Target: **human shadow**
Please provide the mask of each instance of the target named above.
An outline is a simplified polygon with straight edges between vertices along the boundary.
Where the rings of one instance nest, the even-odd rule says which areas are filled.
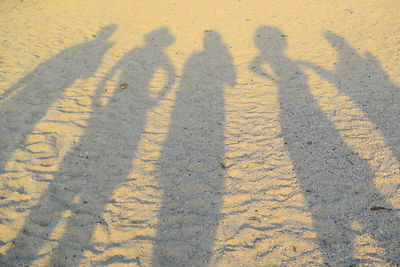
[[[205,266],[209,263],[214,243],[216,229],[220,216],[221,200],[223,193],[225,179],[224,162],[225,158],[224,137],[225,118],[224,83],[233,87],[237,79],[231,56],[219,33],[215,32],[207,32],[204,36],[204,46],[203,50],[195,52],[187,59],[176,98],[168,133],[159,162],[159,184],[163,192],[162,202],[159,217],[159,223],[154,245],[152,262],[152,266]]]
[[[32,208],[21,233],[12,241],[14,245],[6,256],[6,262],[20,261],[25,264],[30,264],[35,259],[50,255],[49,265],[60,266],[77,266],[82,261],[84,250],[96,254],[100,253],[91,239],[96,225],[106,223],[102,216],[105,211],[105,206],[110,203],[110,194],[124,183],[135,178],[127,178],[132,168],[132,162],[139,142],[143,133],[148,111],[157,104],[162,96],[174,82],[175,77],[175,70],[164,50],[175,41],[168,28],[164,27],[145,35],[145,45],[129,51],[122,57],[102,80],[96,92],[92,115],[87,124],[84,135],[79,142],[66,156],[60,166],[60,170],[49,184],[48,188],[36,205]],[[167,74],[165,85],[157,97],[152,97],[149,87],[153,76],[159,67],[163,68]],[[107,104],[101,105],[99,99],[107,93],[106,82],[112,79],[120,71],[119,81]],[[120,255],[112,258],[110,263],[117,264],[126,264],[141,263],[136,259],[130,259]],[[65,228],[61,238],[52,238],[51,233],[60,222],[64,222]],[[39,251],[46,243],[53,244],[53,248],[49,252],[39,255]],[[33,242],[37,245],[32,247]]]
[[[326,32],[325,37],[329,42],[337,51],[337,60],[335,70],[330,71],[310,63],[303,64],[313,69],[326,80],[336,85],[338,89],[352,98],[368,118],[382,133],[387,144],[398,161],[400,161],[400,135],[398,134],[400,125],[399,114],[400,116],[400,88],[395,85],[391,80],[390,76],[384,71],[378,59],[368,51],[362,56],[342,37],[332,32]]]
[[[351,266],[362,262],[374,264],[374,260],[361,259],[357,258],[355,249],[356,237],[367,233],[374,238],[385,253],[384,257],[386,261],[399,262],[398,249],[399,221],[395,212],[376,188],[373,181],[374,176],[371,172],[366,162],[346,144],[333,124],[319,107],[310,90],[307,77],[298,64],[285,55],[285,51],[287,44],[284,34],[276,27],[265,26],[258,29],[254,41],[260,53],[249,66],[251,70],[260,75],[275,82],[279,91],[281,134],[294,166],[294,170],[307,204],[307,209],[311,212],[314,228],[317,233],[317,240],[326,264],[333,266]],[[378,200],[389,209],[384,211],[372,211],[367,207],[372,200]],[[371,253],[371,258],[379,258],[382,256]],[[264,64],[271,68],[271,72],[265,71]],[[353,225],[360,225],[359,229]],[[389,229],[387,225],[394,226]]]
[[[42,119],[49,109],[61,96],[63,92],[73,84],[76,79],[87,79],[91,77],[99,67],[105,54],[114,44],[106,40],[114,33],[117,28],[113,23],[98,32],[93,40],[78,45],[64,50],[50,59],[42,63],[33,71],[22,78],[4,93],[0,106],[0,124],[2,135],[0,138],[0,173],[4,170],[4,165],[16,149],[15,144],[21,142],[27,134],[31,133],[35,125]]]

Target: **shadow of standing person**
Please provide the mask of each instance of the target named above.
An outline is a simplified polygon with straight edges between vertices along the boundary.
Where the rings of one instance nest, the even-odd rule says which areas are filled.
[[[98,254],[97,245],[92,239],[93,233],[96,225],[101,224],[110,227],[103,218],[106,205],[110,203],[110,194],[125,182],[129,181],[129,174],[137,147],[143,133],[148,111],[158,103],[158,101],[174,82],[175,76],[175,70],[164,50],[168,46],[174,42],[175,38],[170,33],[168,28],[164,27],[145,35],[145,45],[129,51],[110,71],[103,79],[98,88],[95,96],[96,100],[102,97],[106,90],[104,86],[117,72],[121,71],[119,82],[110,100],[103,106],[98,105],[98,101],[94,101],[92,116],[89,120],[84,135],[74,149],[65,156],[59,171],[38,203],[31,211],[19,236],[13,241],[14,247],[6,254],[7,262],[20,261],[25,264],[29,264],[35,259],[50,255],[49,265],[58,266],[76,266],[83,260],[85,250]],[[164,86],[158,97],[151,97],[149,86],[158,67],[164,68],[168,76]],[[111,259],[112,263],[116,264],[120,263],[129,264],[138,263],[138,259],[130,259],[120,255]],[[59,239],[52,239],[50,235],[57,225],[64,221],[65,229]],[[53,248],[47,254],[39,255],[39,251],[47,243],[52,244]],[[124,204],[113,200],[113,204],[124,208]],[[125,83],[127,87],[121,90],[120,85]],[[38,244],[32,249],[31,243]],[[112,217],[124,215],[114,214]],[[26,229],[35,229],[27,232]]]
[[[398,219],[394,210],[387,210],[384,217],[369,210],[368,206],[372,199],[380,199],[385,203],[385,197],[381,195],[375,187],[373,180],[374,177],[365,161],[346,144],[332,123],[322,111],[310,91],[307,77],[297,64],[285,55],[287,43],[282,32],[278,28],[265,26],[257,29],[255,43],[260,52],[260,56],[254,59],[250,66],[251,70],[275,82],[279,90],[281,133],[293,164],[295,172],[313,220],[314,229],[317,233],[317,241],[322,252],[325,263],[334,266],[350,266],[361,263],[361,259],[357,259],[356,246],[356,237],[367,234],[373,237],[384,251],[384,256],[374,254],[368,255],[370,262],[364,258],[365,263],[374,264],[374,260],[384,257],[385,261],[395,261],[398,254]],[[264,72],[263,63],[271,67],[273,73]],[[385,232],[387,225],[393,225],[392,230]],[[360,229],[354,229],[354,223],[360,225]]]
[[[379,61],[368,50],[362,57],[343,37],[331,32],[326,32],[325,37],[329,42],[337,51],[337,56],[336,69],[332,71],[327,70],[309,63],[305,63],[306,66],[310,66],[320,75],[325,79],[337,86],[339,90],[352,98],[376,127],[382,132],[386,142],[397,159],[400,163],[400,135],[398,134],[400,125],[399,121],[400,109],[400,88],[395,85],[391,80],[389,76],[383,69]]]
[[[106,40],[117,30],[117,25],[111,24],[99,31],[94,40],[69,48],[61,52],[50,59],[42,63],[33,71],[21,79],[3,94],[3,98],[0,104],[0,124],[2,135],[0,138],[1,161],[0,166],[1,171],[4,165],[16,149],[15,144],[21,142],[26,134],[31,133],[34,127],[44,116],[48,110],[61,96],[63,92],[73,84],[76,79],[89,79],[96,71],[100,65],[106,52],[114,44]]]
[[[224,137],[225,118],[224,83],[234,87],[236,79],[235,71],[231,57],[226,46],[222,41],[219,32],[207,32],[204,37],[204,49],[194,53],[189,57],[185,65],[171,118],[168,134],[159,162],[160,174],[159,183],[163,193],[162,201],[153,253],[152,266],[207,266],[212,254],[216,230],[220,215],[221,200],[223,193],[225,179],[224,162],[225,158]]]

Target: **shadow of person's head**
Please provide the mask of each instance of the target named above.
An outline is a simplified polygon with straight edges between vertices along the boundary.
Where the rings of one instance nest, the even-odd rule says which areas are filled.
[[[222,39],[221,35],[217,32],[213,31],[208,31],[204,34],[203,41],[203,45],[205,50],[209,50],[221,45],[222,43]]]
[[[147,45],[154,47],[152,48],[157,48],[161,49],[167,47],[173,43],[174,43],[175,39],[175,38],[170,32],[168,28],[169,27],[163,27],[149,33],[144,36],[144,39]]]
[[[109,24],[109,25],[99,30],[96,36],[97,39],[106,40],[112,35],[114,34],[117,28],[117,25],[115,24]]]
[[[347,46],[348,48],[348,45],[345,39],[342,37],[332,32],[328,31],[324,33],[324,35],[326,39],[331,45],[337,49],[339,49],[343,48]]]
[[[324,33],[324,35],[326,39],[330,43],[334,46],[344,43],[346,41],[343,38],[335,33],[328,31]]]
[[[254,42],[257,48],[265,55],[270,56],[282,54],[287,46],[287,42],[284,34],[279,28],[270,26],[264,26],[257,29],[254,39]]]

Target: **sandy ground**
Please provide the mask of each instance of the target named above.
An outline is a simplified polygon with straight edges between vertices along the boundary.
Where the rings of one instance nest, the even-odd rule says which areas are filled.
[[[400,1],[343,1],[315,0],[304,1],[208,0],[201,1],[32,0],[1,0],[0,9],[0,266],[399,266],[400,259]]]

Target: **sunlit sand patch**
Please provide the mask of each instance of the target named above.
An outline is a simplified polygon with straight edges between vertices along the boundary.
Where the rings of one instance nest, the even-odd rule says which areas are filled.
[[[158,214],[162,193],[158,186],[156,170],[156,164],[167,136],[171,113],[174,104],[177,81],[174,87],[170,89],[163,99],[147,114],[145,128],[133,160],[131,171],[127,178],[120,178],[127,181],[110,195],[110,204],[106,205],[103,217],[107,224],[96,226],[91,242],[96,244],[99,253],[95,254],[90,251],[85,251],[85,256],[89,261],[101,263],[113,257],[122,256],[129,261],[129,267],[133,264],[149,266],[151,262],[153,243],[158,222]],[[166,77],[164,72],[159,70],[153,77],[150,90],[154,100],[161,90]]]
[[[321,254],[316,243],[316,234],[313,228],[311,215],[307,208],[290,159],[285,147],[283,139],[280,135],[280,126],[278,94],[276,86],[263,79],[254,76],[245,69],[241,68],[237,70],[240,75],[248,74],[246,78],[240,78],[235,88],[226,88],[226,156],[227,178],[221,213],[221,218],[217,232],[213,263],[218,266],[229,266],[236,265],[258,266],[290,264],[322,264]]]

